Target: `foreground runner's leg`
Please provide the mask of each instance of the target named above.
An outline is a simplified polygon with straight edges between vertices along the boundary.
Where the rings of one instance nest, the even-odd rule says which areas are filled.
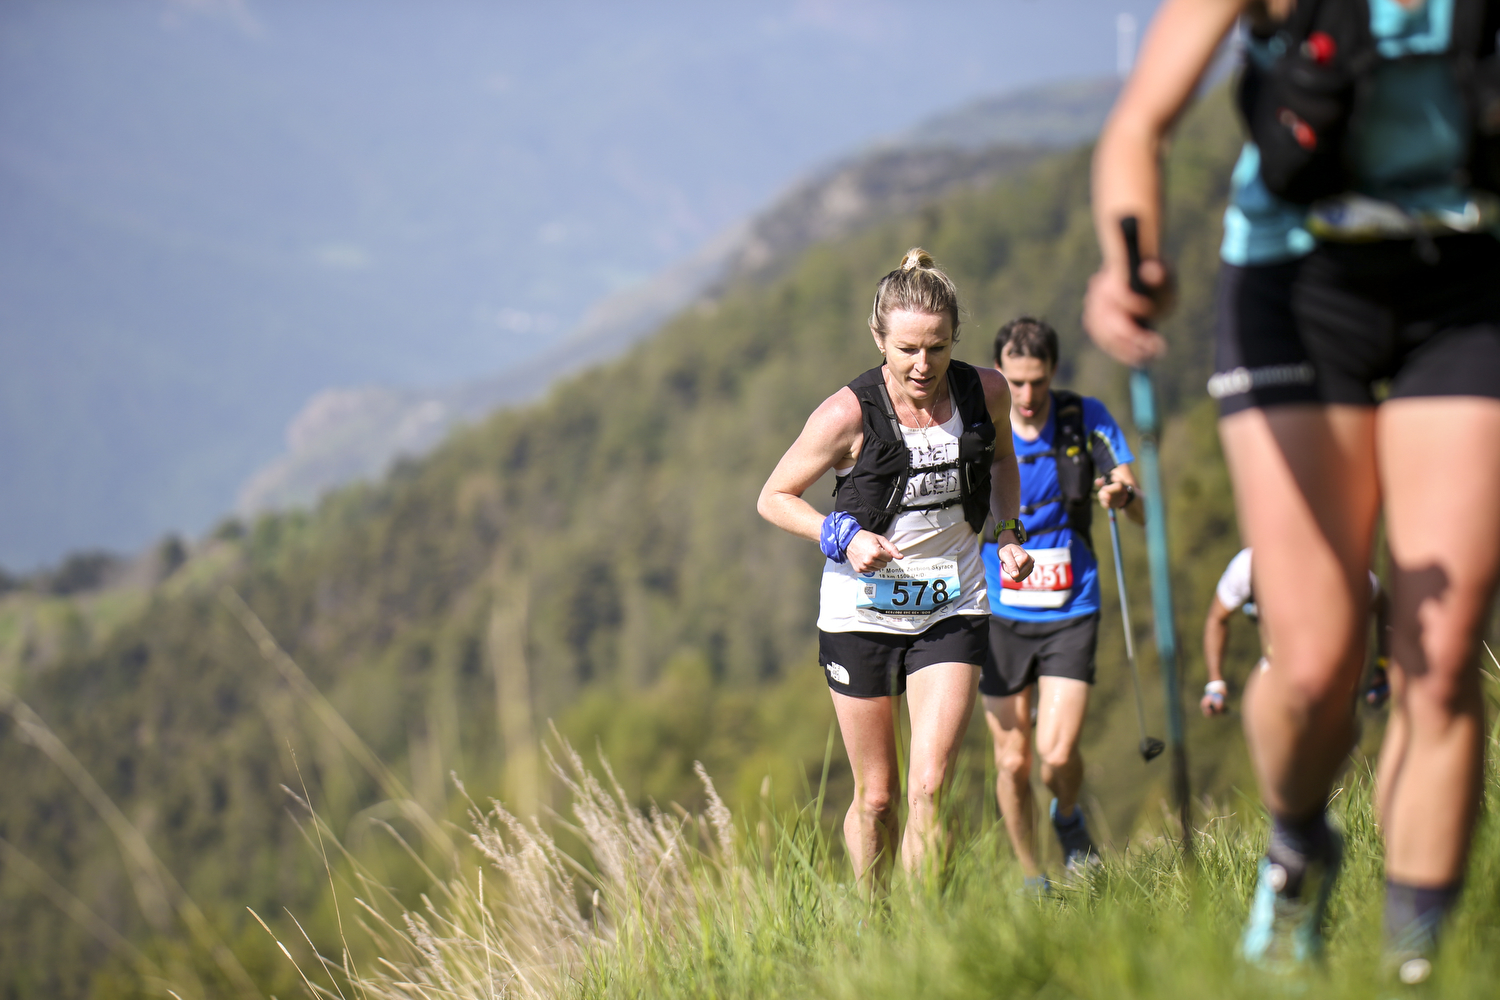
[[[1220,420],[1220,430],[1235,488],[1237,512],[1246,543],[1254,548],[1255,593],[1267,644],[1268,670],[1258,671],[1245,696],[1245,729],[1262,797],[1275,821],[1242,946],[1246,958],[1274,964],[1307,960],[1320,954],[1322,913],[1341,858],[1337,835],[1325,824],[1328,792],[1354,741],[1354,692],[1361,674],[1369,595],[1367,568],[1379,500],[1374,453],[1375,416],[1373,407],[1297,405],[1242,411]]]
[[[1027,882],[1040,888],[1041,869],[1037,862],[1035,846],[1035,805],[1031,783],[1032,765],[1032,742],[1031,709],[1034,687],[1027,687],[1014,695],[1003,697],[984,696],[985,720],[992,734],[997,772],[996,785],[997,799],[1011,844]]]
[[[903,867],[910,873],[919,873],[925,865],[941,860],[944,844],[939,816],[940,796],[950,776],[957,751],[972,714],[979,671],[978,665],[939,662],[907,674],[907,685],[912,731],[907,790],[909,811],[902,846]]]
[[[1378,442],[1392,563],[1392,647],[1395,684],[1392,722],[1381,757],[1381,805],[1386,843],[1388,944],[1396,958],[1426,956],[1461,884],[1480,799],[1483,769],[1484,711],[1478,665],[1479,645],[1500,571],[1500,519],[1495,509],[1500,483],[1500,401],[1466,397],[1394,399],[1380,407]]]
[[[1042,675],[1038,680],[1037,752],[1041,762],[1041,778],[1054,795],[1051,811],[1052,822],[1063,848],[1065,867],[1072,871],[1099,860],[1078,802],[1084,774],[1083,760],[1078,746],[1089,699],[1090,684],[1073,678]]]
[[[866,895],[884,891],[899,834],[899,776],[895,724],[899,700],[895,697],[859,698],[830,691],[855,783],[853,801],[846,815],[843,828],[847,847],[857,880]]]

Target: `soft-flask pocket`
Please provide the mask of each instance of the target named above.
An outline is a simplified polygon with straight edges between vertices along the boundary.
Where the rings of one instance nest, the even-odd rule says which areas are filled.
[[[1304,42],[1264,69],[1248,62],[1238,83],[1237,102],[1250,134],[1259,149],[1261,178],[1269,191],[1288,201],[1304,205],[1346,190],[1349,176],[1345,164],[1345,140],[1355,101],[1357,78],[1345,59],[1338,58],[1337,44],[1327,33],[1315,32]]]

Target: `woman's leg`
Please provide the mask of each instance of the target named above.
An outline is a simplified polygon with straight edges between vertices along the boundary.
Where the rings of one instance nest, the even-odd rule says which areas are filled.
[[[1484,725],[1477,652],[1500,566],[1500,401],[1468,397],[1396,399],[1380,407],[1378,445],[1392,563],[1392,660],[1400,679],[1393,687],[1393,744],[1381,754],[1381,781],[1387,872],[1392,881],[1418,887],[1456,887],[1463,875],[1481,789]]]
[[[997,801],[1014,851],[1025,876],[1034,878],[1040,874],[1035,848],[1034,796],[1031,785],[1032,762],[1031,747],[1031,698],[1035,687],[1028,687],[1013,695],[1001,697],[987,696],[983,698],[986,721],[993,740],[997,773],[996,786]]]
[[[938,813],[941,793],[951,774],[956,754],[972,714],[979,670],[977,665],[950,662],[926,666],[908,675],[907,686],[912,732],[908,785],[908,816],[906,833],[902,841],[902,864],[909,873],[918,873],[927,861],[929,852],[941,855],[942,839]]]
[[[1266,640],[1269,664],[1245,696],[1245,728],[1263,799],[1274,816],[1293,825],[1320,819],[1332,782],[1354,741],[1353,695],[1361,672],[1369,599],[1368,562],[1379,499],[1374,450],[1375,416],[1373,407],[1299,405],[1241,411],[1220,421],[1220,431],[1234,484],[1239,523],[1253,554],[1254,591]]]
[[[899,834],[897,805],[899,793],[899,771],[896,748],[895,713],[900,700],[895,697],[858,698],[830,691],[855,782],[854,798],[844,821],[844,835],[857,880],[866,894],[880,891],[885,885]]]

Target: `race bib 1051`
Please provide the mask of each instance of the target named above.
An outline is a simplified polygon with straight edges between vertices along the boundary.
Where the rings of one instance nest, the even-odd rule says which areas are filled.
[[[945,614],[956,607],[962,595],[957,563],[949,559],[909,557],[901,560],[894,560],[881,570],[859,576],[862,588],[856,603],[856,612],[861,619],[884,624],[893,619],[905,625],[913,619]]]
[[[1034,562],[1032,572],[1022,581],[1011,580],[1002,570],[1000,574],[1002,584],[1001,603],[1010,606],[1049,609],[1064,607],[1069,600],[1074,583],[1070,547],[1027,550]]]

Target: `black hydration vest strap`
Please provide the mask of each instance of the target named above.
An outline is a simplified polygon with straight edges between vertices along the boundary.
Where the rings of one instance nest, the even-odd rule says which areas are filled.
[[[1068,390],[1053,389],[1051,393],[1055,412],[1053,444],[1048,451],[1035,453],[1018,460],[1029,464],[1041,458],[1052,458],[1055,464],[1060,493],[1034,504],[1020,507],[1020,514],[1028,515],[1051,503],[1060,502],[1064,508],[1065,526],[1093,552],[1092,521],[1093,482],[1097,475],[1108,474],[1116,464],[1111,448],[1097,449],[1087,430],[1083,415],[1083,397]]]
[[[878,385],[878,398],[881,403],[885,414],[891,425],[895,441],[904,443],[904,435],[886,386],[883,377]]]
[[[950,392],[961,419],[958,447],[960,494],[966,521],[976,533],[980,532],[991,512],[992,468],[995,456],[996,428],[990,416],[982,378],[976,369],[963,362],[950,362],[949,375]]]
[[[1063,494],[1060,493],[1031,505],[1021,505],[1018,512],[1023,515],[1031,515],[1041,508],[1054,503],[1064,501],[1066,498]]]
[[[896,508],[896,513],[941,510],[964,502],[963,482],[960,476],[961,491],[959,496],[924,504],[902,504]],[[878,387],[881,400],[897,440],[905,444],[905,437],[883,378]],[[929,474],[959,468],[961,463],[957,460],[932,466],[925,466],[919,469],[911,466],[908,458],[907,483],[913,474]],[[951,364],[946,378],[950,393],[950,401],[955,414],[962,416],[954,374],[954,370]]]

